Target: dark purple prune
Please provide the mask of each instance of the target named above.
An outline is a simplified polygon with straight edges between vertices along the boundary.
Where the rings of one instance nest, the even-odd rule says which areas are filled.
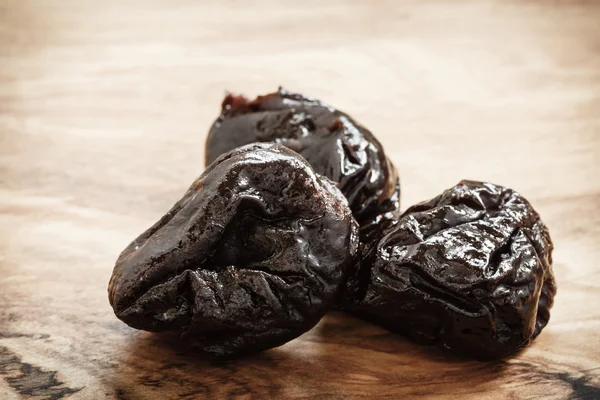
[[[206,143],[206,165],[210,164],[220,155],[236,147],[255,142],[277,142],[301,154],[311,165],[317,173],[327,177],[338,184],[340,189],[349,201],[352,212],[360,225],[367,224],[378,215],[399,209],[400,187],[396,169],[386,156],[381,145],[371,132],[344,113],[318,100],[279,88],[277,92],[258,97],[251,102],[242,96],[228,95],[223,101],[221,114],[211,127]]]
[[[157,332],[173,331],[181,333],[185,342],[215,356],[233,356],[256,352],[283,344],[312,328],[337,300],[357,251],[357,227],[345,198],[332,182],[316,174],[304,159],[294,152],[278,144],[253,144],[236,149],[220,157],[204,172],[166,215],[129,245],[118,258],[109,285],[109,299],[117,317],[134,328]]]
[[[521,349],[532,341],[547,324],[556,289],[552,268],[552,244],[548,230],[528,201],[511,189],[487,183],[463,181],[433,199],[411,207],[385,229],[374,245],[366,248],[358,275],[350,279],[348,295],[343,306],[349,311],[420,343],[437,345],[457,354],[483,360],[505,357]]]

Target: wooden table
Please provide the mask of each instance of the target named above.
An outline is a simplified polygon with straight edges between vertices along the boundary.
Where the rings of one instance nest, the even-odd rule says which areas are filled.
[[[58,399],[337,398],[485,398],[600,399],[600,177],[600,5],[581,2],[511,2],[285,1],[133,1],[44,1],[0,0],[0,378],[0,399]],[[131,329],[115,318],[107,300],[107,285],[117,254],[139,233],[165,213],[203,169],[203,141],[226,89],[253,95],[273,91],[279,85],[324,99],[353,115],[379,137],[401,172],[404,206],[429,198],[464,178],[486,180],[515,188],[532,201],[550,228],[556,245],[554,264],[559,290],[550,324],[532,346],[514,358],[495,363],[459,361],[435,349],[422,347],[345,314],[331,313],[303,337],[253,358],[224,364],[211,364],[186,354],[160,337]]]

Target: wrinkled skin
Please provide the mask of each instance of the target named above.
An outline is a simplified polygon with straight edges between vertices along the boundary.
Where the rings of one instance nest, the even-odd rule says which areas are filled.
[[[258,97],[252,102],[241,96],[228,95],[223,101],[221,114],[210,129],[206,144],[206,165],[210,164],[220,155],[236,147],[255,142],[275,142],[280,143],[302,155],[311,165],[317,173],[327,177],[338,184],[341,191],[347,197],[354,216],[360,225],[368,224],[380,214],[397,210],[399,206],[400,192],[399,180],[395,168],[387,158],[381,145],[370,131],[353,120],[346,114],[318,100],[284,90],[280,88],[277,92]]]
[[[520,350],[538,335],[548,322],[556,287],[551,264],[552,243],[547,229],[527,200],[511,189],[482,182],[464,181],[435,198],[409,208],[397,221],[388,225],[375,245],[366,249],[358,276],[350,279],[346,309],[420,343],[437,345],[457,354],[483,360],[502,358]]]
[[[191,186],[184,196],[166,215],[129,245],[118,258],[109,286],[109,299],[117,317],[134,328],[155,332],[180,332],[185,342],[215,356],[235,356],[255,352],[280,345],[306,332],[329,310],[342,288],[357,251],[357,227],[345,198],[332,183],[316,174],[305,160],[289,149],[276,144],[254,144],[239,148],[218,158]]]

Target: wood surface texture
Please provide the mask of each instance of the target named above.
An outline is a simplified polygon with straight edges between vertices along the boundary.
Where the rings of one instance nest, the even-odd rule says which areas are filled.
[[[114,399],[289,398],[600,399],[600,4],[588,2],[352,1],[150,1],[0,0],[0,399]],[[549,325],[530,347],[513,358],[491,364],[456,359],[436,349],[420,346],[342,313],[331,313],[309,332],[286,345],[240,361],[212,364],[187,353],[165,338],[133,330],[115,318],[107,298],[107,284],[117,255],[130,241],[164,214],[203,170],[205,136],[227,89],[254,95],[275,90],[280,85],[335,104],[373,130],[402,174],[403,208],[437,194],[464,178],[490,181],[512,187],[528,198],[546,221],[555,243],[554,266],[559,290]]]

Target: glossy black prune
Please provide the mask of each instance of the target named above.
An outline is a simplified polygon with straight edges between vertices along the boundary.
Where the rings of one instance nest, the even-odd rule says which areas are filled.
[[[109,299],[117,317],[134,328],[157,332],[171,331],[180,332],[185,342],[215,356],[233,356],[255,352],[280,345],[306,332],[330,309],[342,289],[349,269],[355,260],[357,249],[357,227],[346,200],[334,184],[316,174],[305,160],[294,152],[278,144],[253,144],[236,149],[220,157],[194,182],[186,193],[165,216],[130,244],[117,260],[109,286]]]
[[[537,336],[548,322],[556,287],[551,264],[552,243],[547,229],[528,201],[511,189],[487,183],[463,181],[435,198],[411,207],[383,232],[376,244],[366,250],[358,277],[352,278],[345,309],[420,343],[434,344],[458,354],[484,360],[504,357],[521,349]]]
[[[344,113],[318,100],[279,88],[277,92],[258,97],[251,102],[242,96],[228,95],[223,101],[221,114],[211,127],[206,143],[205,155],[207,165],[213,162],[218,156],[236,147],[255,142],[278,142],[304,156],[317,173],[327,177],[338,184],[341,191],[347,198],[354,215],[360,225],[368,223],[378,215],[399,209],[400,187],[396,170],[385,154],[381,145],[371,132]]]

